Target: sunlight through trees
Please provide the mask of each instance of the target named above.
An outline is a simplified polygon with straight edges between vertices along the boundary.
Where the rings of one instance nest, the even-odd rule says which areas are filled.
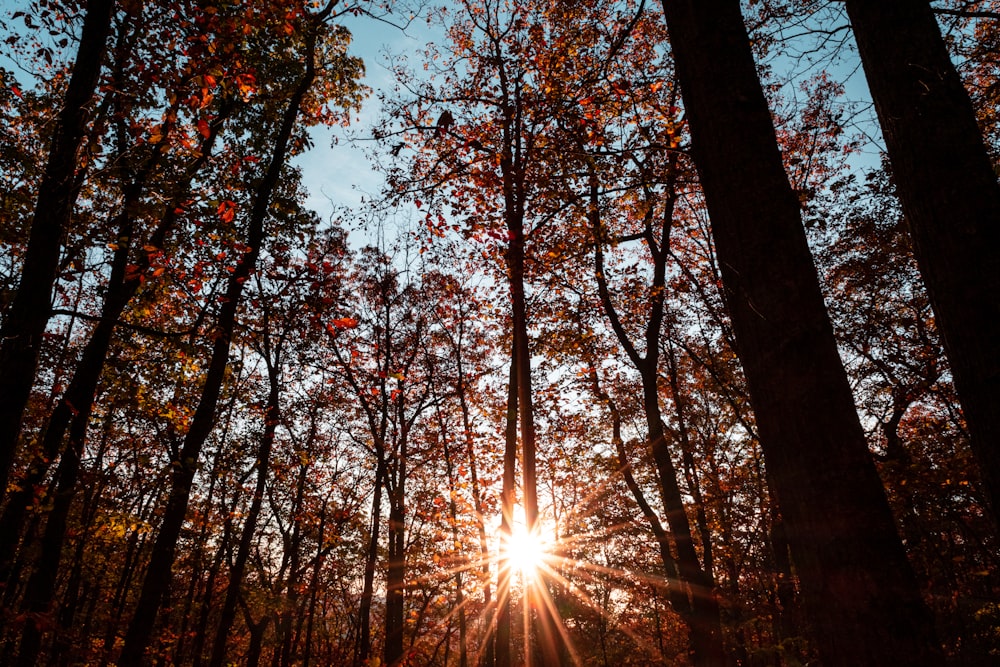
[[[245,0],[19,0],[0,7],[0,666],[183,665],[402,667],[728,667],[992,665],[1000,661],[1000,564],[997,433],[1000,345],[997,234],[1000,212],[1000,2],[760,0]]]

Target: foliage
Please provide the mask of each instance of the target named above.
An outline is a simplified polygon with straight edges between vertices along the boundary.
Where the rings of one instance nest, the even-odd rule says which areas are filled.
[[[814,657],[779,512],[774,505],[731,324],[662,14],[642,1],[462,0],[419,10],[443,35],[413,63],[393,60],[396,91],[381,91],[384,113],[372,129],[387,190],[371,210],[343,211],[329,221],[308,208],[302,173],[289,159],[314,149],[314,128],[349,123],[368,93],[344,18],[384,11],[370,3],[171,1],[116,3],[107,48],[72,172],[77,196],[62,236],[49,316],[0,514],[0,663],[110,664],[119,660],[135,619],[148,612],[142,593],[172,514],[179,469],[192,475],[143,660],[162,663],[492,665],[505,556],[501,539],[504,440],[509,432],[512,349],[526,355],[534,450],[510,462],[536,476],[516,492],[515,526],[534,493],[547,552],[536,579],[516,573],[510,590],[513,662],[554,655],[567,664],[697,664],[697,595],[716,600],[720,646],[735,665],[806,665]],[[860,139],[837,69],[792,62],[793,30],[828,30],[825,46],[849,62],[838,12],[811,2],[749,2],[746,7],[790,182],[800,196],[815,261],[864,427],[908,554],[953,664],[987,664],[999,649],[997,532],[970,449],[968,432],[887,167],[855,169]],[[88,3],[36,0],[6,13],[0,97],[0,318],[8,319],[23,272],[46,156],[66,92]],[[945,14],[987,142],[996,153],[996,19]],[[552,654],[538,642],[548,618],[561,626]],[[204,426],[203,443],[186,447]]]

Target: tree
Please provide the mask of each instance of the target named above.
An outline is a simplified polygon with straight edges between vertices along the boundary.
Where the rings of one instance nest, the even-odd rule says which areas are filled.
[[[704,189],[729,310],[765,456],[768,477],[786,526],[789,546],[800,581],[805,610],[820,657],[828,664],[874,664],[901,660],[913,664],[939,664],[940,656],[929,618],[901,544],[859,422],[802,227],[798,198],[788,183],[738,3],[664,0],[663,6],[692,138],[692,152]]]
[[[18,289],[0,328],[0,381],[0,493],[5,493],[11,467],[15,459],[23,412],[33,383],[44,331],[51,314],[51,294],[58,270],[59,253],[79,191],[78,174],[80,148],[86,137],[86,125],[99,79],[116,4],[113,0],[93,0],[87,3],[78,52],[50,146],[44,174],[40,185]]]
[[[504,486],[502,492],[501,531],[508,541],[512,530],[515,492],[513,484],[518,445],[521,451],[522,492],[526,531],[536,534],[538,527],[536,429],[533,415],[528,293],[531,236],[538,222],[530,209],[544,175],[544,161],[540,156],[549,150],[543,137],[550,121],[531,66],[519,55],[531,45],[531,30],[542,29],[542,21],[528,29],[534,5],[508,6],[489,0],[462,2],[462,17],[450,26],[453,63],[466,60],[467,71],[460,80],[447,73],[444,82],[451,90],[438,92],[426,86],[420,93],[420,108],[401,107],[397,113],[405,131],[420,131],[427,154],[441,158],[419,158],[413,166],[413,176],[404,180],[391,175],[390,181],[400,194],[412,197],[427,195],[439,203],[443,184],[458,197],[450,206],[467,222],[467,235],[500,241],[484,258],[501,259],[500,274],[507,289],[510,308],[510,376],[508,392]],[[508,667],[511,661],[509,639],[510,608],[507,566],[502,564],[497,594],[496,664]],[[430,117],[432,104],[448,105],[444,123],[431,125],[421,119]],[[532,618],[548,612],[540,597],[532,602]],[[432,232],[445,225],[443,216],[426,216]],[[542,641],[529,650],[543,649],[551,662],[554,646]]]
[[[211,357],[197,409],[192,417],[176,460],[172,462],[171,483],[162,524],[158,533],[138,603],[127,633],[120,660],[126,663],[139,663],[149,643],[154,621],[169,583],[177,541],[185,516],[201,449],[214,424],[214,415],[229,358],[229,351],[244,285],[253,272],[265,238],[265,225],[271,205],[271,198],[279,182],[290,148],[297,121],[317,76],[318,51],[324,29],[333,9],[332,2],[314,14],[304,9],[291,12],[290,17],[299,17],[303,41],[304,70],[290,81],[286,101],[277,125],[271,157],[253,192],[247,231],[241,254],[227,283],[217,322]]]
[[[972,438],[972,444],[995,517],[1000,509],[1000,420],[995,407],[1000,403],[1000,282],[1000,260],[994,250],[1000,243],[1000,188],[967,93],[946,48],[929,3],[916,0],[895,0],[876,5],[853,1],[845,3],[884,136],[894,178],[922,278],[926,284]]]

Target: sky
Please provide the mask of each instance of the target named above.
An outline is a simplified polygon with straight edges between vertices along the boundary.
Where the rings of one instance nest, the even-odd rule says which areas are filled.
[[[384,180],[371,166],[364,154],[364,147],[372,145],[361,138],[378,118],[379,106],[376,92],[391,89],[395,81],[387,68],[386,54],[410,56],[419,70],[419,52],[430,38],[442,38],[419,17],[404,29],[367,17],[347,16],[343,21],[354,36],[350,52],[364,59],[366,66],[366,84],[374,91],[350,128],[321,128],[314,131],[314,148],[295,159],[302,168],[305,186],[310,194],[306,203],[324,219],[329,219],[338,205],[356,209],[380,191]],[[829,68],[833,77],[845,84],[844,104],[857,112],[854,126],[847,131],[866,135],[868,141],[863,151],[848,158],[852,168],[863,170],[877,167],[880,161],[881,137],[870,102],[870,95],[848,29],[825,38],[821,32],[809,33],[820,22],[826,22],[825,28],[835,21],[838,8],[832,8],[800,26],[789,26],[783,34],[785,53],[774,60],[772,66],[776,73],[789,72],[795,78],[784,87],[785,97],[802,96],[797,84],[824,68]],[[837,47],[842,36],[844,40],[840,58],[834,62],[827,58]],[[828,43],[821,47],[816,41],[825,39]]]
[[[322,220],[329,220],[339,206],[359,210],[365,201],[379,194],[384,180],[371,166],[363,151],[373,144],[363,140],[366,131],[379,118],[377,91],[390,89],[395,82],[387,67],[387,54],[406,55],[419,62],[419,53],[430,39],[440,38],[440,31],[429,27],[424,19],[416,18],[403,27],[367,16],[346,15],[340,20],[354,35],[349,53],[363,58],[366,66],[365,82],[373,91],[360,112],[353,116],[351,128],[315,128],[312,132],[314,148],[294,158],[294,163],[302,168],[304,185],[308,193],[306,205],[316,211]],[[868,105],[868,91],[855,57],[847,57],[834,66],[834,77],[846,81],[847,99],[857,101],[859,109]],[[881,139],[868,111],[858,129],[872,134],[874,141],[863,154],[852,157],[853,166],[863,168],[877,166]],[[787,31],[789,53],[808,52],[813,46],[804,26]],[[0,28],[7,29],[6,20],[10,13],[26,6],[26,0],[0,0]],[[807,77],[810,69],[798,60],[791,62],[794,55],[775,62],[775,70],[797,71],[801,77]],[[18,68],[8,60],[4,49],[0,45],[0,65],[17,73]],[[406,17],[389,17],[391,21],[402,22]],[[790,94],[794,92],[794,84],[787,87]]]
[[[366,71],[364,83],[373,90],[359,114],[353,115],[350,128],[315,128],[312,132],[314,148],[296,157],[294,163],[302,168],[303,182],[308,192],[307,204],[326,221],[338,207],[361,208],[364,202],[379,194],[385,180],[373,168],[363,152],[373,143],[363,139],[379,117],[380,109],[377,91],[391,88],[395,82],[388,68],[388,56],[405,55],[415,59],[434,33],[425,20],[417,18],[404,28],[366,16],[345,16],[341,22],[351,31],[353,37],[349,53],[364,60]]]

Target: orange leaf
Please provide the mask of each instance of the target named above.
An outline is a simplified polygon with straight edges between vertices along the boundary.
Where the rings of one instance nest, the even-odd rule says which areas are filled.
[[[357,327],[358,323],[358,320],[352,317],[344,317],[333,320],[331,324],[338,329],[348,329]]]

